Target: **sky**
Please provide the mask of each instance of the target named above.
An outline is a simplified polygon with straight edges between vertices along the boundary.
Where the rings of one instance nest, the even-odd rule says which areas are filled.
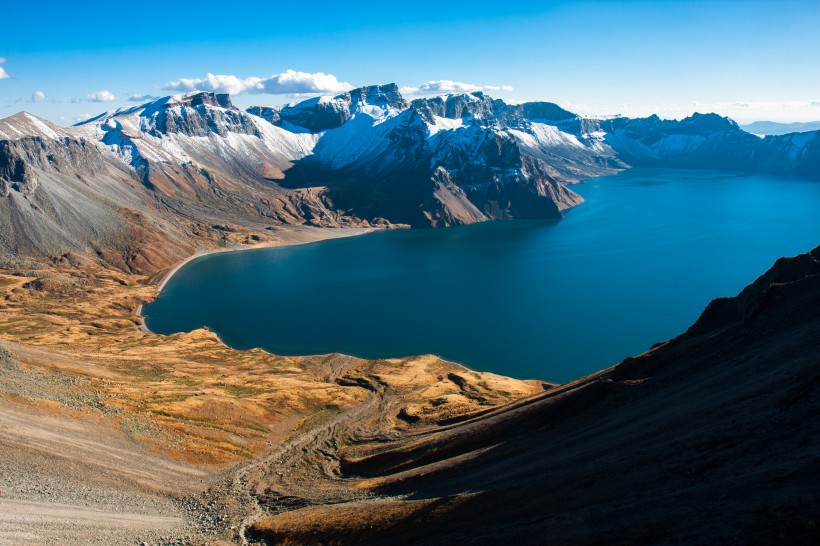
[[[24,110],[64,125],[119,107],[138,104],[156,97],[200,89],[231,93],[236,106],[280,105],[316,95],[333,95],[359,85],[397,83],[408,97],[480,90],[509,102],[546,100],[585,115],[659,116],[678,119],[696,112],[716,112],[744,123],[760,119],[787,122],[820,120],[820,0],[764,0],[476,1],[469,2],[417,0],[403,3],[380,0],[288,2],[258,1],[136,2],[3,0],[0,42],[0,118]]]

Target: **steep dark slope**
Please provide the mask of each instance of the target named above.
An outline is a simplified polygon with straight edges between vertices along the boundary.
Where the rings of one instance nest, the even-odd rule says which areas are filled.
[[[737,297],[715,300],[686,334],[612,368],[528,400],[461,423],[452,423],[398,442],[365,442],[348,449],[341,468],[346,476],[370,479],[380,493],[407,497],[305,509],[261,521],[254,532],[273,541],[402,544],[491,544],[510,541],[527,544],[808,544],[820,541],[820,422],[815,418],[820,412],[820,246],[809,254],[782,260]]]

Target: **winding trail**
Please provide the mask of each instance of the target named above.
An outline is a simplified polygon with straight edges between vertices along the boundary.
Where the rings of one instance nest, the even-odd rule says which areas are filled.
[[[265,516],[313,504],[329,504],[369,498],[367,493],[351,490],[340,475],[338,451],[342,440],[353,438],[365,430],[372,434],[373,428],[367,424],[376,424],[384,414],[384,410],[391,398],[383,385],[374,390],[364,389],[368,394],[367,400],[346,411],[324,416],[313,426],[302,430],[264,457],[247,463],[236,470],[228,487],[227,495],[240,501],[247,511],[238,526],[236,538],[244,545],[248,545],[247,530],[252,523]]]

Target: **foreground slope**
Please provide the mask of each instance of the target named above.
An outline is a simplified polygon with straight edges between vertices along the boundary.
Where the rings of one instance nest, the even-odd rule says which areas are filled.
[[[496,543],[511,540],[521,543],[590,544],[740,543],[744,544],[813,543],[820,540],[820,477],[818,473],[820,386],[820,246],[811,253],[780,261],[736,297],[714,300],[686,334],[611,368],[519,403],[461,422],[441,422],[439,428],[391,442],[363,442],[349,446],[344,453],[341,471],[357,484],[387,496],[361,502],[303,508],[258,521],[252,532],[271,543]]]

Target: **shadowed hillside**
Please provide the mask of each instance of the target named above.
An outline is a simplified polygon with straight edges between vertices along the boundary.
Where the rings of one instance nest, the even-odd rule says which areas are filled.
[[[687,333],[612,368],[540,395],[462,422],[441,422],[439,429],[393,442],[363,442],[344,450],[342,473],[366,483],[385,498],[288,512],[258,522],[252,531],[272,543],[338,543],[421,544],[483,543],[628,544],[808,544],[820,541],[820,479],[818,453],[820,394],[820,246],[811,253],[780,261],[736,297],[714,300]]]

